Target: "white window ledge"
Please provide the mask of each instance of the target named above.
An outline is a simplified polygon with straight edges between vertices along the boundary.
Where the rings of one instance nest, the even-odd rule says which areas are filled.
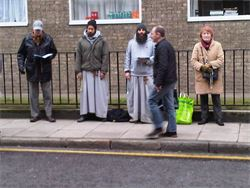
[[[193,22],[208,21],[225,21],[240,20],[250,20],[250,15],[239,15],[237,16],[202,16],[192,17],[188,16],[188,22]]]
[[[0,27],[11,27],[14,26],[12,27],[21,26],[28,26],[28,22],[0,22]]]
[[[97,24],[124,24],[137,23],[141,23],[141,19],[98,19],[96,20]],[[71,20],[69,23],[69,25],[86,25],[89,20]]]

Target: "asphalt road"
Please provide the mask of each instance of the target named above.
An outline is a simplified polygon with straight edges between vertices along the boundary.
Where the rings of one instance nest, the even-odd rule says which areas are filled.
[[[111,155],[105,152],[88,154],[79,152],[67,153],[55,150],[34,152],[35,151],[25,151],[17,149],[16,151],[8,151],[0,150],[0,188],[34,188],[38,187],[55,188],[108,188],[179,188],[215,188],[250,188],[250,161],[214,159],[194,159],[176,158],[179,154],[174,155],[170,158],[165,156],[152,157],[138,156],[131,154],[131,156],[124,155],[118,156]]]

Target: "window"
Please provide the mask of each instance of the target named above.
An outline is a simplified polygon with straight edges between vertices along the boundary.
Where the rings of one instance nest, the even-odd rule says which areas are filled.
[[[70,15],[70,24],[72,25],[85,24],[91,19],[96,19],[98,24],[108,24],[131,23],[140,23],[141,21],[141,0],[69,0]]]
[[[27,4],[27,0],[0,0],[0,26],[23,26],[28,25],[28,21]]]
[[[250,20],[250,0],[188,0],[188,21],[213,21],[232,20]]]

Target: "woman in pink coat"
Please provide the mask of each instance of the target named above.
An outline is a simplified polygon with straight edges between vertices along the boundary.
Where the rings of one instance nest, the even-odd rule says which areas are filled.
[[[211,94],[213,104],[213,108],[214,116],[215,120],[218,125],[222,126],[224,125],[222,115],[220,96],[221,93],[223,93],[222,70],[222,68],[224,61],[224,55],[223,50],[221,44],[213,39],[214,35],[214,31],[211,27],[206,25],[201,28],[200,35],[200,42],[195,45],[192,53],[192,57],[191,61],[195,71],[195,88],[196,94],[200,95],[201,119],[198,123],[199,125],[204,124],[208,122],[209,107],[208,102],[208,94]],[[217,69],[218,73],[218,77],[213,79],[214,70]],[[204,78],[202,74],[207,73],[209,76],[209,78]]]

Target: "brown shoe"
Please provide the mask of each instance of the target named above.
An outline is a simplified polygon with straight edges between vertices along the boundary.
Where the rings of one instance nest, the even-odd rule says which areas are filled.
[[[158,137],[161,133],[162,135],[163,129],[161,128],[156,128],[158,129],[154,129],[151,133],[147,134],[147,137],[152,138]]]

